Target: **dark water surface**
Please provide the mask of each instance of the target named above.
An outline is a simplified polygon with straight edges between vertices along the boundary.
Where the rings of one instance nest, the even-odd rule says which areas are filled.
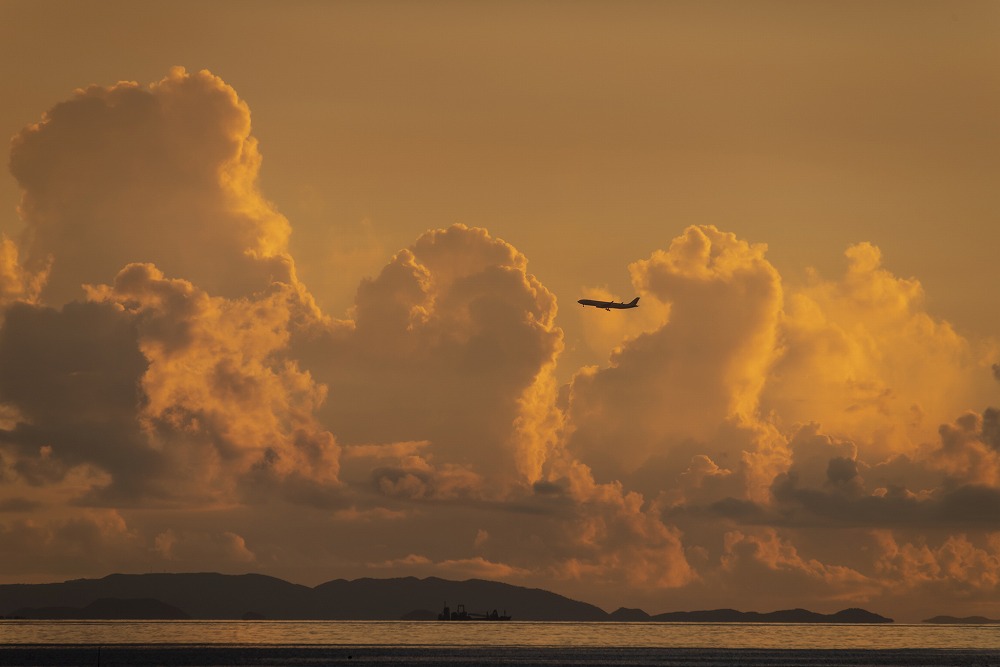
[[[290,665],[409,665],[418,666],[441,665],[515,665],[523,667],[558,665],[597,666],[601,665],[701,667],[850,666],[872,665],[897,667],[948,666],[960,667],[1000,665],[1000,651],[981,651],[964,649],[864,650],[795,650],[692,648],[640,648],[442,647],[277,647],[170,646],[46,646],[0,647],[0,665],[46,665],[155,666]]]
[[[588,623],[466,623],[306,621],[30,621],[0,620],[0,665],[382,665],[575,665],[754,666],[939,665],[1000,666],[1000,626],[906,625]]]

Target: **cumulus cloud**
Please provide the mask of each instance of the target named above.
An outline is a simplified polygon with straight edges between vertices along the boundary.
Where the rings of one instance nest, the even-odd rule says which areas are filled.
[[[405,557],[369,564],[369,569],[385,571],[388,576],[435,576],[451,579],[464,580],[472,578],[499,580],[518,580],[527,576],[530,571],[503,563],[493,562],[481,557],[435,561],[425,556],[410,554]]]
[[[211,296],[183,279],[168,279],[151,264],[132,264],[121,270],[113,285],[88,288],[92,300],[113,304],[134,318],[138,345],[149,364],[141,383],[145,400],[138,420],[151,446],[179,468],[191,470],[189,493],[202,488],[229,498],[233,481],[242,474],[257,480],[296,478],[336,484],[340,454],[331,433],[320,427],[313,414],[325,398],[325,391],[285,353],[290,335],[290,322],[299,303],[297,290],[288,285],[276,284],[269,293],[245,299],[229,299]]]
[[[950,479],[960,483],[978,484],[994,487],[1000,486],[1000,410],[989,408],[981,415],[969,411],[950,424],[943,424],[939,429],[941,446],[934,454],[932,459],[935,465],[947,473]]]
[[[892,531],[878,531],[872,535],[877,545],[875,556],[876,570],[887,593],[916,609],[925,617],[932,614],[953,613],[956,607],[963,609],[962,614],[989,615],[994,607],[1000,580],[1000,533],[989,531],[977,537],[959,533],[936,539],[920,537],[913,541],[900,540]]]
[[[153,543],[155,552],[163,559],[179,569],[191,569],[218,568],[220,563],[252,565],[256,560],[256,556],[247,546],[244,537],[229,531],[217,533],[179,532],[172,529],[168,529],[155,536]]]
[[[792,590],[811,599],[860,602],[868,599],[878,588],[877,583],[862,573],[846,566],[826,564],[815,558],[803,557],[795,546],[772,529],[764,529],[753,533],[734,531],[725,534],[721,567],[728,585],[752,589],[758,593],[758,605],[773,607],[780,604],[780,600],[788,599]]]
[[[572,521],[561,526],[562,538],[561,545],[567,556],[555,562],[550,568],[554,578],[589,582],[594,588],[640,590],[647,589],[662,590],[675,588],[691,583],[698,575],[687,560],[681,531],[663,521],[653,512],[643,512],[633,505],[634,499],[626,496],[623,502],[585,504],[579,508]]]
[[[732,498],[715,503],[712,509],[725,516],[752,518],[752,522],[786,526],[829,525],[939,530],[943,528],[982,529],[993,524],[1000,516],[1000,490],[996,483],[996,451],[985,442],[991,419],[995,419],[995,411],[989,408],[983,417],[970,412],[940,428],[940,445],[922,447],[915,457],[898,455],[879,461],[865,461],[853,442],[842,441],[820,433],[816,424],[805,426],[790,440],[793,458],[789,469],[776,475],[770,488],[772,504],[741,503]]]
[[[225,82],[205,70],[194,74],[175,67],[163,80],[147,86],[125,81],[110,87],[92,86],[76,91],[73,98],[50,109],[41,121],[24,129],[12,141],[10,168],[23,190],[19,212],[26,226],[24,264],[30,272],[42,272],[52,263],[41,297],[54,304],[80,297],[80,284],[105,282],[130,262],[153,262],[169,275],[185,278],[218,295],[241,296],[266,287],[272,280],[291,281],[293,270],[286,248],[291,225],[260,194],[256,186],[261,157],[251,132],[249,108]]]
[[[144,497],[188,503],[231,498],[237,482],[295,479],[336,485],[339,452],[331,434],[319,426],[312,413],[325,397],[324,390],[282,353],[288,337],[289,303],[298,303],[294,290],[284,285],[266,298],[233,301],[207,295],[186,281],[166,279],[151,265],[132,265],[122,270],[113,286],[90,287],[91,302],[68,304],[59,310],[19,303],[9,309],[0,336],[0,399],[16,411],[15,426],[0,433],[0,439],[16,448],[14,469],[28,482],[57,481],[76,466],[91,465],[111,476],[99,502],[135,502]]]
[[[108,573],[127,569],[133,563],[136,552],[144,550],[144,545],[138,533],[128,526],[119,512],[109,509],[76,511],[72,517],[19,518],[0,524],[0,554],[7,575],[23,579],[50,581],[59,576],[72,576],[83,571]]]
[[[426,233],[396,255],[375,278],[362,282],[348,320],[336,321],[322,315],[297,277],[287,246],[290,224],[255,188],[260,159],[245,103],[218,76],[176,69],[149,87],[128,82],[82,89],[13,139],[10,168],[23,189],[20,211],[26,230],[19,247],[5,240],[0,259],[4,303],[11,303],[0,338],[3,476],[12,481],[0,500],[11,513],[41,503],[162,509],[180,523],[143,532],[139,541],[167,562],[265,563],[256,554],[286,554],[255,525],[252,549],[246,533],[221,518],[236,504],[264,508],[308,506],[312,522],[328,510],[328,526],[395,524],[400,517],[430,516],[415,507],[472,504],[502,512],[531,506],[531,488],[556,447],[561,415],[552,408],[558,389],[552,375],[562,343],[554,295],[529,273],[524,255],[485,230],[459,225]],[[504,575],[518,571],[478,556],[436,556],[437,569]],[[222,527],[209,530],[185,512],[190,508],[215,509]]]
[[[95,484],[87,502],[230,502],[235,498],[277,492],[302,502],[339,503],[326,487],[337,487],[338,449],[333,437],[313,416],[326,392],[286,351],[291,330],[320,318],[310,296],[296,276],[286,248],[290,225],[256,190],[261,155],[250,132],[249,109],[223,81],[206,71],[192,74],[176,67],[162,81],[146,86],[126,82],[80,90],[12,139],[11,170],[22,187],[21,215],[26,228],[20,251],[5,237],[0,254],[3,300],[23,302],[8,308],[0,340],[0,363],[5,370],[0,391],[10,424],[3,437],[15,470],[27,483],[57,482],[70,472],[91,465]],[[27,305],[39,299],[57,303],[79,298],[59,310]]]
[[[566,447],[592,468],[598,480],[629,479],[650,494],[676,483],[697,455],[737,472],[730,482],[744,487],[741,493],[759,493],[787,457],[780,435],[757,418],[758,397],[777,354],[776,340],[780,318],[783,290],[778,272],[764,257],[766,246],[748,243],[710,226],[689,228],[668,246],[629,266],[636,291],[647,301],[669,309],[669,317],[661,327],[627,340],[613,352],[607,367],[583,369],[574,377],[568,392]]]
[[[459,225],[423,234],[413,246],[398,253],[377,276],[360,284],[350,323],[335,323],[300,344],[317,378],[329,388],[330,399],[319,412],[344,444],[427,440],[425,463],[450,465],[453,473],[462,467],[499,481],[537,477],[538,458],[532,443],[519,439],[517,425],[539,407],[533,397],[551,384],[547,374],[562,345],[562,331],[555,326],[556,298],[527,270],[525,257],[504,241],[492,237],[484,230]],[[415,490],[420,474],[407,478]]]
[[[870,561],[842,567],[798,558],[794,541],[805,526],[854,531],[869,526],[939,531],[950,525],[981,529],[996,518],[995,411],[968,415],[940,429],[940,445],[935,445],[935,424],[945,420],[977,390],[974,346],[924,310],[920,283],[899,278],[882,267],[879,249],[863,243],[848,249],[849,271],[840,280],[822,280],[815,274],[805,286],[787,286],[764,256],[765,249],[709,227],[691,227],[663,250],[631,266],[635,291],[667,317],[639,333],[626,333],[605,367],[581,369],[567,388],[562,445],[600,480],[621,480],[626,487],[646,493],[689,545],[718,544],[727,523],[781,526],[786,535],[779,540],[773,528],[742,533],[720,549],[688,546],[684,552],[698,575],[687,580],[683,590],[706,592],[738,562],[755,563],[778,579],[809,581],[809,590],[854,600],[887,593]]]
[[[840,280],[824,280],[815,275],[810,283],[787,294],[781,330],[783,351],[769,378],[761,399],[764,409],[779,415],[784,423],[819,422],[829,432],[866,441],[884,453],[908,450],[915,443],[931,438],[937,425],[968,406],[970,377],[977,365],[970,344],[946,322],[934,318],[924,310],[923,290],[918,280],[898,278],[882,266],[881,251],[867,242],[847,249],[848,268]]]

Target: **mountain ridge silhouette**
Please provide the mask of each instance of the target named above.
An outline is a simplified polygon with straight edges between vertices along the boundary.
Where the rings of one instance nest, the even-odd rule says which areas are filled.
[[[801,609],[764,613],[717,610],[650,615],[640,609],[621,608],[611,614],[596,606],[545,590],[480,579],[457,581],[434,577],[335,579],[311,588],[262,574],[233,575],[206,572],[190,573],[111,574],[99,579],[76,579],[58,583],[0,585],[0,615],[37,618],[93,618],[97,612],[101,617],[154,618],[156,614],[181,613],[193,619],[372,620],[427,619],[429,610],[463,604],[468,611],[477,613],[506,612],[521,621],[781,622],[803,623],[818,622],[885,623],[893,620],[861,609],[850,609],[831,614],[820,614]]]

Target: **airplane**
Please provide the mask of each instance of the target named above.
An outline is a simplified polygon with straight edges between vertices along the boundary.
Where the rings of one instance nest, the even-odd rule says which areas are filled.
[[[598,308],[602,308],[609,312],[611,308],[618,309],[626,309],[638,307],[639,296],[628,303],[617,303],[613,301],[602,301],[590,299],[581,299],[577,301],[583,306],[593,306]]]

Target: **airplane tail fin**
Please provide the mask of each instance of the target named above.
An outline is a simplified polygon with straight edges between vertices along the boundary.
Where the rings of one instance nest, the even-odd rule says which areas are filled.
[[[635,297],[628,305],[633,307],[637,307],[639,299],[639,297]]]

